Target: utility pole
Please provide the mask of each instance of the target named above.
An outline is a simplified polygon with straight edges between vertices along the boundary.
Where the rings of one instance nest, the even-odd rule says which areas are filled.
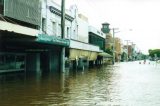
[[[113,65],[115,62],[115,34],[114,36],[115,32],[114,30],[115,30],[113,27]]]
[[[121,31],[116,32],[114,31],[119,29],[118,28],[114,28],[112,29],[113,31],[113,41],[112,39],[113,45],[113,50],[112,48],[113,52],[113,65],[115,62],[115,33],[117,33]]]
[[[64,39],[65,37],[65,0],[62,0],[61,3],[61,35],[62,33],[61,38]],[[61,56],[61,65],[60,67],[61,69],[60,68],[61,72],[65,72],[65,47],[62,47]]]
[[[131,43],[131,59],[133,62],[133,42],[129,42]]]
[[[129,51],[128,46],[128,42],[131,40],[125,40],[127,43],[127,62],[128,60],[129,52],[128,49]]]
[[[137,45],[133,43],[132,46],[132,60],[135,61],[135,45]]]

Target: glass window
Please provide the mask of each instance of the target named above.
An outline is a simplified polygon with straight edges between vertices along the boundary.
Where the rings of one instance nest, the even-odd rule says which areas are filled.
[[[3,2],[4,0],[0,0],[0,14],[3,14],[4,7],[4,3]]]
[[[69,38],[70,30],[69,26],[68,28],[67,26],[67,38]]]
[[[6,69],[15,69],[15,64],[16,66],[15,61],[15,56],[11,54],[9,54],[5,56],[6,62]]]
[[[20,56],[16,56],[16,69],[20,69],[25,68],[25,56],[23,55],[18,55]]]
[[[108,28],[108,26],[106,25],[104,25],[103,28]]]
[[[0,55],[0,65],[3,65],[5,63],[5,59],[4,55]]]
[[[56,22],[52,22],[52,27],[53,35],[56,36]]]
[[[45,34],[46,32],[46,19],[44,18],[42,18],[42,30]]]
[[[13,55],[6,55],[6,63],[10,63],[15,61],[15,56]]]
[[[25,57],[23,56],[16,56],[16,62],[24,62],[25,61]]]
[[[0,4],[2,4],[3,6],[4,0],[0,0]]]
[[[58,36],[61,36],[61,24],[58,24]]]

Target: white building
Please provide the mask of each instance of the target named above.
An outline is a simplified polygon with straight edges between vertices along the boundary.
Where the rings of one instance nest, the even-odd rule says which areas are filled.
[[[41,33],[48,34],[46,35],[61,37],[61,9],[60,5],[56,4],[54,1],[50,0],[43,0],[42,3],[42,22]],[[75,29],[72,28],[72,22],[74,19],[74,14],[70,12],[74,12],[69,10],[68,10],[64,11],[66,12],[65,19],[65,38],[70,39],[73,32],[71,31]]]
[[[78,9],[76,5],[72,5],[69,10],[65,10],[65,38],[70,40],[70,42],[69,49],[65,49],[70,53],[67,53],[67,58],[72,61],[77,61],[80,59],[84,58],[88,60],[89,61],[95,61],[97,58],[97,56],[100,51],[100,47],[92,44],[89,44],[89,27],[88,18],[81,14],[78,14]],[[61,37],[61,6],[57,4],[52,0],[43,0],[42,3],[42,25],[40,33],[43,34],[56,37]]]
[[[89,26],[88,30],[90,30],[88,31],[96,34],[96,35],[100,37],[105,39],[106,37],[106,35],[101,31],[92,26]]]
[[[72,31],[77,33],[73,33],[73,34],[70,41],[70,54],[69,59],[73,60],[81,58],[83,58],[94,61],[96,60],[98,52],[100,52],[100,48],[97,46],[90,44],[89,43],[89,27],[88,18],[85,16],[81,14],[78,14],[78,10],[76,7],[74,11],[76,11],[75,14],[75,18],[72,24],[74,26],[73,28],[77,31]]]

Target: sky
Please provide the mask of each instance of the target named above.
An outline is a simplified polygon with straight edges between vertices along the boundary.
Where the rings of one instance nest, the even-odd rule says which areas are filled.
[[[88,17],[89,23],[91,25],[95,27],[100,30],[102,26],[102,23],[106,22],[110,23],[110,28],[118,28],[117,33],[115,33],[115,37],[117,37],[121,38],[123,43],[126,44],[126,40],[130,40],[130,42],[133,42],[140,51],[146,54],[148,53],[148,49],[154,49],[158,48],[160,49],[160,12],[160,0],[65,0],[66,4],[66,8],[69,8],[70,5],[76,4],[78,8],[79,13],[81,13]],[[61,0],[53,0],[59,4],[61,3]]]

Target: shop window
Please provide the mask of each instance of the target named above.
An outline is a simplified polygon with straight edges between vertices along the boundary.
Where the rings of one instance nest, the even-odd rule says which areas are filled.
[[[67,28],[67,38],[69,38],[70,32],[70,28],[68,26]]]
[[[45,34],[46,32],[46,19],[44,18],[42,18],[42,30]]]
[[[3,14],[4,6],[4,0],[0,0],[0,14]]]
[[[57,30],[56,26],[56,22],[52,22],[52,31],[54,36],[56,36],[56,28]]]

